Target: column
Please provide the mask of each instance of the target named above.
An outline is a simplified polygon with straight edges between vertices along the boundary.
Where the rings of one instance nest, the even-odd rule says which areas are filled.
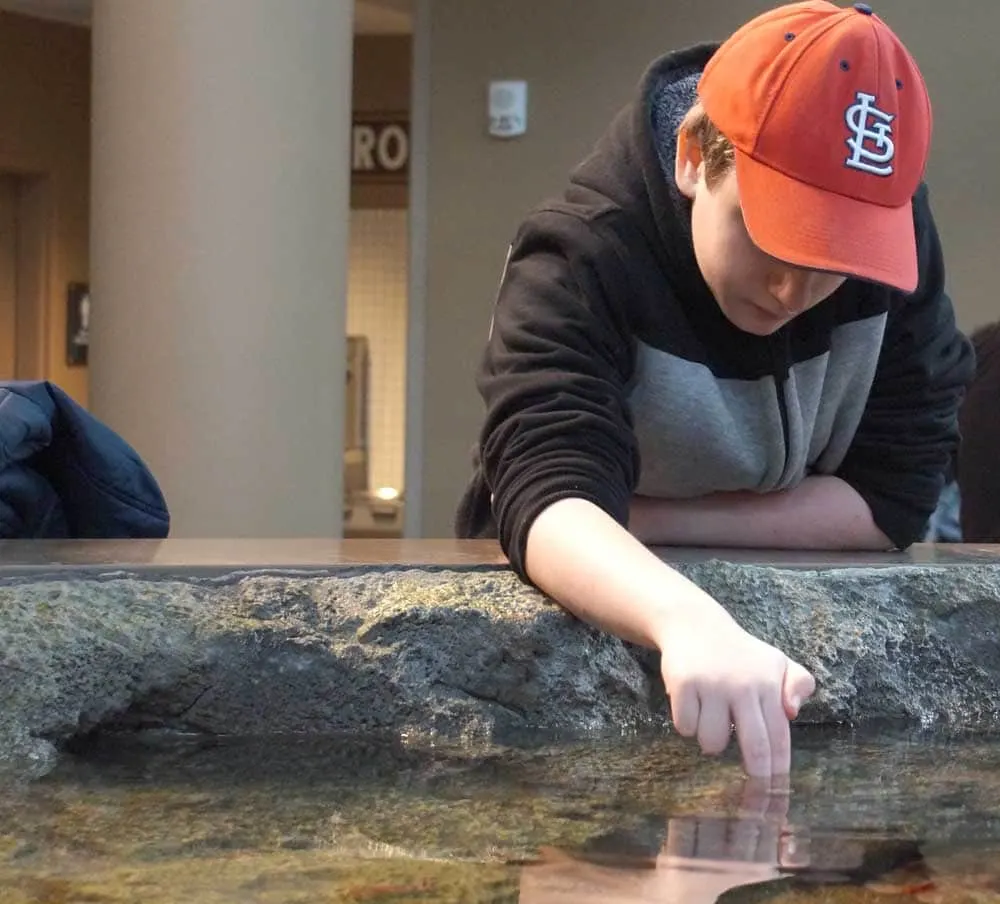
[[[93,32],[90,409],[136,448],[162,486],[172,513],[172,537],[311,537],[340,535],[342,523],[342,484],[353,13],[351,0],[154,0],[95,0]]]

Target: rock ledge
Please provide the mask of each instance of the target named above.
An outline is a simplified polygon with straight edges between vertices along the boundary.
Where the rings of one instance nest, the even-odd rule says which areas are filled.
[[[504,569],[432,570],[382,568],[316,574],[244,573],[219,580],[148,579],[123,573],[10,581],[0,585],[0,695],[0,758],[25,758],[42,772],[51,759],[52,746],[103,725],[157,727],[225,734],[384,732],[420,737],[499,737],[525,729],[571,734],[616,732],[665,723],[665,699],[655,656],[587,628]],[[860,722],[883,718],[921,725],[993,726],[1000,697],[1000,565],[845,568],[816,571],[711,562],[677,567],[724,604],[747,629],[798,659],[818,677],[818,692],[800,716],[807,722]]]

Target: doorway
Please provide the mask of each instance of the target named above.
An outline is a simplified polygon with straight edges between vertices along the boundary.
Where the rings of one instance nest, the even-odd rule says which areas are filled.
[[[44,338],[45,334],[47,288],[46,271],[46,216],[47,182],[43,177],[0,173],[0,381],[44,379],[46,359]]]

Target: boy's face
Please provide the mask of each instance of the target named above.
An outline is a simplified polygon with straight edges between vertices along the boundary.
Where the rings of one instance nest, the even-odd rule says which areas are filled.
[[[772,334],[796,316],[817,305],[836,291],[846,280],[840,275],[804,269],[778,260],[759,249],[750,238],[742,215],[735,169],[731,169],[721,181],[709,188],[705,180],[704,164],[697,149],[682,141],[678,149],[677,186],[692,202],[692,230],[695,255],[703,276],[725,316],[742,331],[761,336]]]

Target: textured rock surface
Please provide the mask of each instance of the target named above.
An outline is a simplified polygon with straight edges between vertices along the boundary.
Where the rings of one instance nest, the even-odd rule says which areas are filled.
[[[655,657],[585,627],[505,571],[369,571],[322,576],[252,574],[215,582],[142,580],[127,576],[10,582],[0,585],[0,733],[5,753],[43,766],[49,751],[38,740],[58,742],[106,722],[239,734],[384,730],[412,735],[502,737],[508,730],[613,731],[662,722],[666,709]],[[817,675],[820,690],[801,716],[805,721],[861,721],[876,717],[977,726],[993,720],[1000,695],[1000,649],[996,640],[1000,609],[1000,566],[849,569],[813,572],[707,562],[682,569],[730,609],[749,630],[800,660]]]

